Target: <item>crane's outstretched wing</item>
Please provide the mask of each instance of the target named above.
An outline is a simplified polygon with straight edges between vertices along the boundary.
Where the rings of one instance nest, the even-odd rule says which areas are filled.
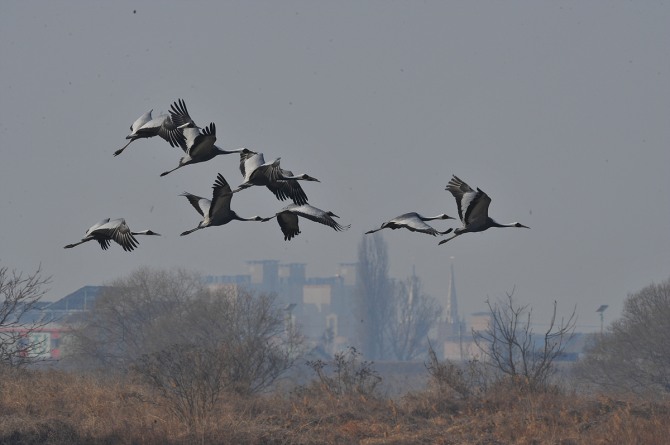
[[[213,196],[211,206],[209,210],[210,217],[214,214],[222,212],[226,214],[230,212],[230,205],[232,197],[232,194],[230,186],[222,175],[223,174],[218,173],[217,178],[213,186]]]
[[[240,171],[246,182],[248,178],[247,173],[251,174],[254,170],[260,166],[265,163],[263,153],[258,153],[248,149],[244,149],[240,154]]]
[[[131,251],[139,245],[139,244],[131,232],[124,219],[123,218],[116,220],[114,220],[97,228],[94,232],[103,234],[105,236],[113,240],[120,245],[126,251]]]
[[[177,127],[187,125],[196,126],[194,121],[190,116],[184,101],[183,99],[179,99],[173,103],[169,112],[173,122]]]
[[[277,214],[276,217],[280,227],[284,235],[284,240],[287,241],[298,235],[300,233],[298,219],[297,215],[289,211],[285,211]]]
[[[211,200],[195,195],[188,192],[183,192],[180,196],[186,197],[190,203],[196,210],[200,215],[204,217],[206,212],[208,214],[211,203]]]
[[[276,197],[278,200],[283,201],[290,198],[295,204],[300,205],[307,204],[308,200],[307,196],[300,184],[298,180],[278,180],[272,182],[266,186]]]
[[[418,218],[407,218],[399,222],[395,222],[399,227],[403,227],[411,231],[416,232],[424,233],[435,236],[441,233],[434,228]]]
[[[300,233],[299,222],[299,216],[330,227],[337,231],[341,231],[349,229],[351,225],[342,226],[332,218],[338,216],[333,213],[321,210],[308,204],[302,205],[291,204],[276,214],[276,218],[287,242]],[[262,221],[266,221],[272,218],[266,218]]]
[[[287,207],[293,213],[297,214],[297,215],[313,221],[330,227],[337,231],[341,231],[349,229],[350,225],[343,226],[333,219],[333,217],[339,217],[331,212],[327,212],[317,208],[308,204],[303,205],[291,205]]]

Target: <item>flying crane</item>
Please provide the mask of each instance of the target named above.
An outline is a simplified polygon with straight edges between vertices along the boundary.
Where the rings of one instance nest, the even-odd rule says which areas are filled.
[[[492,199],[478,187],[476,192],[466,183],[454,175],[445,188],[455,197],[457,204],[459,217],[462,222],[462,227],[454,229],[454,235],[437,243],[442,244],[462,234],[470,232],[479,232],[484,231],[492,227],[511,227],[530,228],[517,222],[506,224],[500,224],[488,216],[488,209]]]
[[[66,245],[64,248],[72,248],[83,243],[94,240],[98,242],[103,250],[107,250],[110,246],[110,242],[114,241],[120,245],[126,251],[131,251],[140,244],[134,236],[139,235],[154,235],[159,236],[161,235],[150,230],[146,230],[137,232],[132,232],[126,223],[125,219],[121,218],[110,221],[110,219],[106,218],[95,224],[86,231],[85,236],[82,240],[76,243]]]
[[[213,196],[212,200],[197,196],[187,192],[182,193],[180,196],[185,196],[191,204],[204,218],[195,228],[182,232],[181,237],[200,229],[207,227],[224,225],[234,220],[245,221],[262,221],[263,217],[257,216],[246,218],[240,217],[235,211],[231,210],[230,204],[232,197],[231,188],[223,176],[219,173],[213,187]]]
[[[389,227],[392,230],[404,228],[411,231],[423,233],[435,236],[438,235],[444,235],[450,233],[453,229],[449,229],[445,231],[439,231],[424,222],[441,219],[456,219],[443,213],[435,216],[427,217],[415,212],[409,212],[396,217],[381,224],[379,228],[370,230],[364,233],[370,234]]]

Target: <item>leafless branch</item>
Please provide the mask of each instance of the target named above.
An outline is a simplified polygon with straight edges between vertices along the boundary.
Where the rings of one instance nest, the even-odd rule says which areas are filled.
[[[26,274],[0,266],[0,363],[12,366],[21,366],[25,364],[49,358],[42,353],[49,345],[45,344],[47,339],[38,337],[38,332],[48,323],[40,317],[39,304],[46,291],[45,287],[50,283],[51,277],[43,277],[40,265],[34,273]]]
[[[488,327],[482,331],[473,331],[473,337],[476,345],[490,364],[504,375],[514,378],[520,378],[532,388],[540,389],[545,387],[549,378],[555,371],[554,362],[563,352],[568,341],[572,338],[576,323],[576,306],[568,318],[556,325],[557,303],[554,303],[549,326],[540,340],[536,337],[532,328],[532,309],[527,305],[519,305],[513,300],[513,291],[506,294],[506,298],[494,304],[487,300],[487,304],[491,317]]]

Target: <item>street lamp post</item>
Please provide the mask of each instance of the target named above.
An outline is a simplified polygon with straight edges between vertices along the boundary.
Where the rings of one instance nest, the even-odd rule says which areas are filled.
[[[604,313],[605,311],[608,307],[608,305],[602,305],[595,311],[600,314],[601,328],[601,334],[603,334],[604,330]]]

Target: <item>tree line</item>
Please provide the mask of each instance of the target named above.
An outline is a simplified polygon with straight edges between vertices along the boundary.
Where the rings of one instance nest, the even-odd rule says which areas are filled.
[[[278,379],[298,363],[305,363],[304,342],[295,324],[288,321],[284,310],[278,307],[273,295],[204,286],[198,273],[182,270],[156,270],[144,267],[111,282],[98,297],[93,308],[67,320],[71,330],[69,352],[60,366],[140,380],[155,390],[156,402],[166,406],[190,428],[197,430],[225,394],[250,395],[273,388]],[[319,360],[307,361],[316,378],[335,395],[350,391],[373,391],[380,381],[372,361],[390,352],[400,360],[410,360],[424,354],[427,368],[440,383],[468,395],[480,386],[505,381],[539,392],[551,386],[557,360],[574,332],[576,312],[560,318],[555,303],[548,329],[540,333],[541,341],[534,341],[532,307],[518,303],[511,292],[504,298],[488,304],[491,320],[487,328],[472,334],[481,353],[476,363],[440,362],[428,339],[431,322],[439,312],[435,302],[421,291],[420,282],[415,276],[398,283],[387,278],[388,258],[381,237],[361,242],[357,302],[361,321],[361,346],[336,354],[331,362]],[[583,357],[573,368],[573,374],[583,389],[611,392],[631,392],[657,397],[670,391],[670,279],[658,284],[652,284],[627,297],[622,314],[604,333],[593,335]],[[28,341],[28,333],[44,327],[45,322],[25,316],[38,307],[50,279],[39,269],[27,275],[4,267],[0,269],[0,360],[2,367],[24,368],[34,362],[39,343]]]

